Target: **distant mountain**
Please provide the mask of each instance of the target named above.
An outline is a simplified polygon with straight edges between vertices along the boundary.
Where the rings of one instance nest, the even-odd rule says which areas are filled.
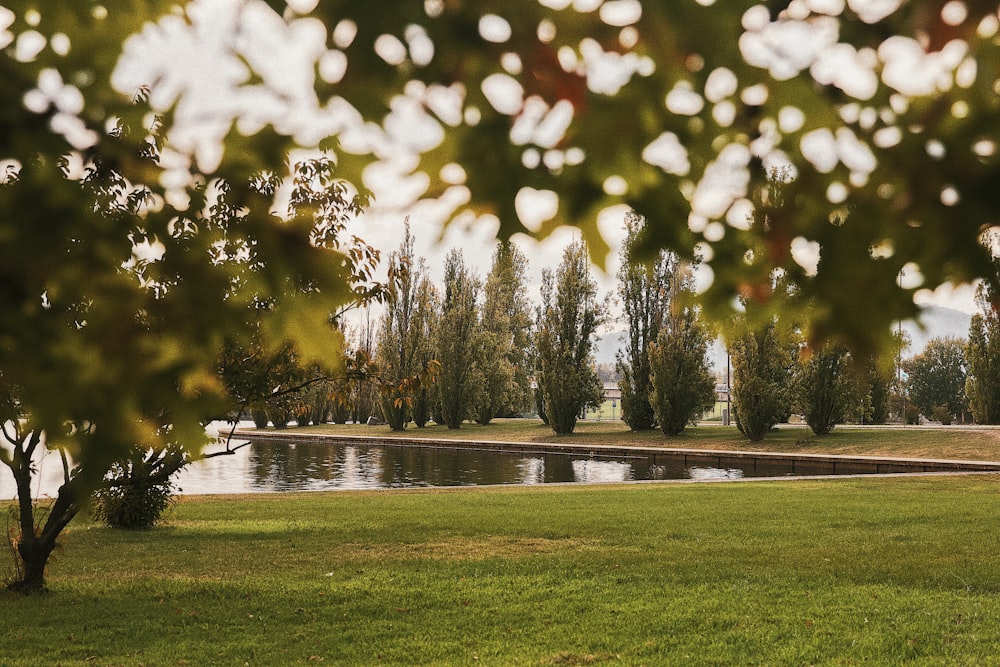
[[[911,346],[904,352],[904,356],[910,356],[921,353],[929,339],[937,337],[953,337],[963,339],[967,339],[971,316],[961,311],[937,306],[926,306],[922,312],[919,322],[911,320],[903,323],[901,328],[910,336]],[[596,364],[614,364],[618,350],[624,347],[625,330],[603,334],[595,347]],[[716,340],[709,350],[709,357],[716,370],[724,372],[726,365],[726,350],[722,340]]]

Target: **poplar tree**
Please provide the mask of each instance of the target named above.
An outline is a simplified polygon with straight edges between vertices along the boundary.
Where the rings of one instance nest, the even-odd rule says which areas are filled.
[[[977,424],[1000,424],[1000,315],[993,306],[995,291],[984,282],[977,290],[976,301],[981,313],[974,314],[970,323],[969,335],[964,352],[967,364],[967,373],[965,391],[973,418]]]
[[[715,400],[715,381],[706,357],[711,335],[701,321],[697,307],[690,303],[692,292],[691,266],[675,266],[668,284],[672,302],[654,341],[650,343],[648,352],[651,392],[647,400],[653,409],[656,420],[665,436],[679,435],[689,423],[711,408]]]
[[[570,244],[565,250],[562,261],[554,274],[548,270],[542,271],[541,304],[537,312],[536,348],[538,357],[537,378],[549,424],[557,435],[572,433],[578,418],[587,406],[599,406],[603,397],[602,385],[593,367],[593,337],[605,319],[606,307],[598,301],[596,284],[590,276],[587,248],[582,240]]]
[[[618,352],[616,366],[621,378],[619,384],[621,395],[621,419],[634,431],[652,428],[658,423],[652,400],[653,387],[649,346],[655,342],[675,296],[670,292],[678,262],[675,253],[661,250],[650,262],[638,261],[635,250],[646,222],[632,210],[625,217],[626,236],[619,254],[621,265],[618,271],[618,290],[627,326],[625,348]]]
[[[413,315],[409,334],[415,368],[419,370],[429,368],[437,364],[433,338],[437,326],[440,295],[427,274],[423,269],[416,291]],[[435,396],[435,378],[426,374],[424,379],[415,386],[411,404],[411,416],[414,423],[418,428],[424,428],[431,418]]]
[[[446,258],[443,291],[440,312],[434,336],[436,357],[440,367],[440,373],[437,379],[437,394],[444,423],[450,429],[458,429],[468,416],[481,389],[481,378],[477,365],[478,359],[483,352],[479,330],[477,300],[480,282],[467,268],[461,252],[453,249]]]
[[[477,361],[482,374],[483,388],[475,412],[477,422],[485,426],[495,417],[516,415],[530,410],[532,399],[530,381],[531,315],[530,302],[525,297],[527,259],[511,242],[505,241],[499,244],[494,252],[492,266],[484,285],[484,296],[481,314],[481,329],[484,352]]]
[[[413,334],[416,305],[416,293],[424,268],[422,262],[417,262],[414,253],[414,240],[407,220],[403,240],[398,250],[390,254],[386,300],[376,352],[376,360],[381,380],[380,400],[383,417],[393,431],[403,431],[409,419],[414,395],[419,388],[418,346],[421,339]]]
[[[746,325],[730,344],[733,382],[732,391],[732,404],[737,427],[742,434],[754,442],[762,441],[768,433],[788,410],[791,400],[790,386],[792,365],[794,358],[789,345],[780,339],[777,321],[771,320],[755,327]]]
[[[795,403],[815,435],[826,435],[839,423],[844,421],[849,410],[860,401],[858,385],[850,367],[851,361],[848,351],[843,346],[832,346],[800,356],[793,380]]]

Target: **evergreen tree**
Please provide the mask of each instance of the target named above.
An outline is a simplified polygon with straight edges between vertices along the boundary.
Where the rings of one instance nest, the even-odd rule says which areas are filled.
[[[530,410],[532,401],[530,381],[531,314],[529,301],[524,298],[527,259],[512,243],[506,241],[500,243],[494,254],[492,267],[484,286],[484,298],[481,316],[482,341],[486,352],[478,359],[483,381],[483,390],[476,408],[476,422],[486,425],[495,417],[516,415]]]
[[[965,391],[973,418],[977,424],[1000,424],[1000,313],[993,307],[994,295],[992,288],[984,281],[977,290],[976,300],[981,312],[973,315],[970,324],[969,336],[964,352],[967,363],[967,374]]]
[[[616,367],[621,377],[619,384],[621,395],[621,418],[634,431],[655,427],[657,418],[651,400],[653,391],[649,353],[649,346],[654,342],[667,315],[673,298],[669,286],[674,284],[673,277],[677,264],[676,254],[661,251],[650,263],[640,263],[635,256],[635,248],[644,225],[643,219],[631,210],[625,217],[626,236],[620,252],[621,266],[618,272],[618,289],[627,325],[625,348],[618,353]]]
[[[654,411],[656,420],[665,436],[679,435],[689,423],[711,408],[715,400],[715,381],[706,358],[710,336],[700,320],[697,308],[684,304],[691,292],[691,267],[676,266],[670,279],[671,308],[648,351],[648,362],[651,374],[650,383],[652,392],[648,399]],[[625,407],[623,392],[623,412]]]
[[[789,346],[780,339],[777,322],[772,320],[756,328],[746,326],[730,345],[733,381],[732,394],[732,404],[737,426],[742,434],[754,442],[762,441],[767,433],[789,409],[791,395],[789,390],[793,357]]]
[[[938,337],[928,341],[923,352],[906,361],[904,366],[909,374],[908,391],[911,402],[926,417],[938,420],[943,424],[950,424],[955,417],[965,414],[966,363],[963,351],[964,344],[960,339],[952,337]]]
[[[796,405],[815,435],[826,435],[839,423],[843,422],[849,410],[860,401],[857,382],[850,368],[851,359],[846,349],[838,345],[800,356],[793,380]]]
[[[480,282],[468,270],[460,251],[452,250],[446,259],[443,291],[440,314],[434,336],[436,356],[440,366],[440,374],[437,380],[437,394],[444,422],[449,429],[458,429],[468,416],[481,389],[481,379],[476,366],[478,358],[482,352],[478,318],[477,300]]]
[[[549,424],[557,435],[568,434],[574,430],[577,419],[586,407],[599,405],[603,397],[602,385],[593,368],[592,357],[593,337],[604,320],[606,308],[597,299],[597,287],[590,275],[586,244],[580,241],[569,244],[555,274],[548,270],[542,272],[541,302],[537,316],[536,350],[538,357],[538,382]]]

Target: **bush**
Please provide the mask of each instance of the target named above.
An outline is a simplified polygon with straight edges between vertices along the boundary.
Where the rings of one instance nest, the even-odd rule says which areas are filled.
[[[953,416],[946,405],[940,405],[933,408],[931,412],[931,419],[938,421],[943,425],[951,425]]]
[[[911,404],[907,404],[904,411],[905,421],[906,425],[915,425],[919,423],[920,411],[917,407]]]
[[[118,483],[103,487],[94,493],[93,516],[110,527],[128,529],[146,529],[151,528],[162,519],[165,512],[175,501],[174,496],[178,489],[173,481],[159,482],[155,483],[133,477],[128,466],[120,464],[114,464],[106,479]]]

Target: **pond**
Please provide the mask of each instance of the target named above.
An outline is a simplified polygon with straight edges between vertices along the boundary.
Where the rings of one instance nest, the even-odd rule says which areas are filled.
[[[734,479],[746,476],[778,476],[790,474],[788,467],[777,464],[745,471],[735,467],[720,468],[686,465],[682,462],[659,459],[655,462],[644,456],[599,457],[583,453],[532,453],[469,449],[353,444],[341,441],[307,442],[257,440],[230,455],[202,460],[188,467],[179,475],[178,484],[183,494],[228,494],[299,491],[514,484],[529,485],[552,483],[608,483],[641,480],[697,479]],[[37,478],[33,487],[34,496],[54,496],[61,481],[61,464],[56,452],[48,452],[36,459]],[[15,496],[14,480],[6,467],[0,467],[0,498],[9,499]],[[215,445],[206,451],[219,451],[221,446]]]
[[[470,449],[358,444],[337,441],[317,442],[257,440],[232,455],[201,461],[184,472],[178,482],[184,494],[237,493],[486,485],[532,485],[550,483],[609,483],[642,480],[698,479],[728,479],[790,475],[789,467],[778,464],[749,470],[684,465],[682,461],[664,462],[661,458],[654,463],[645,456],[597,457],[584,453],[533,453]]]

